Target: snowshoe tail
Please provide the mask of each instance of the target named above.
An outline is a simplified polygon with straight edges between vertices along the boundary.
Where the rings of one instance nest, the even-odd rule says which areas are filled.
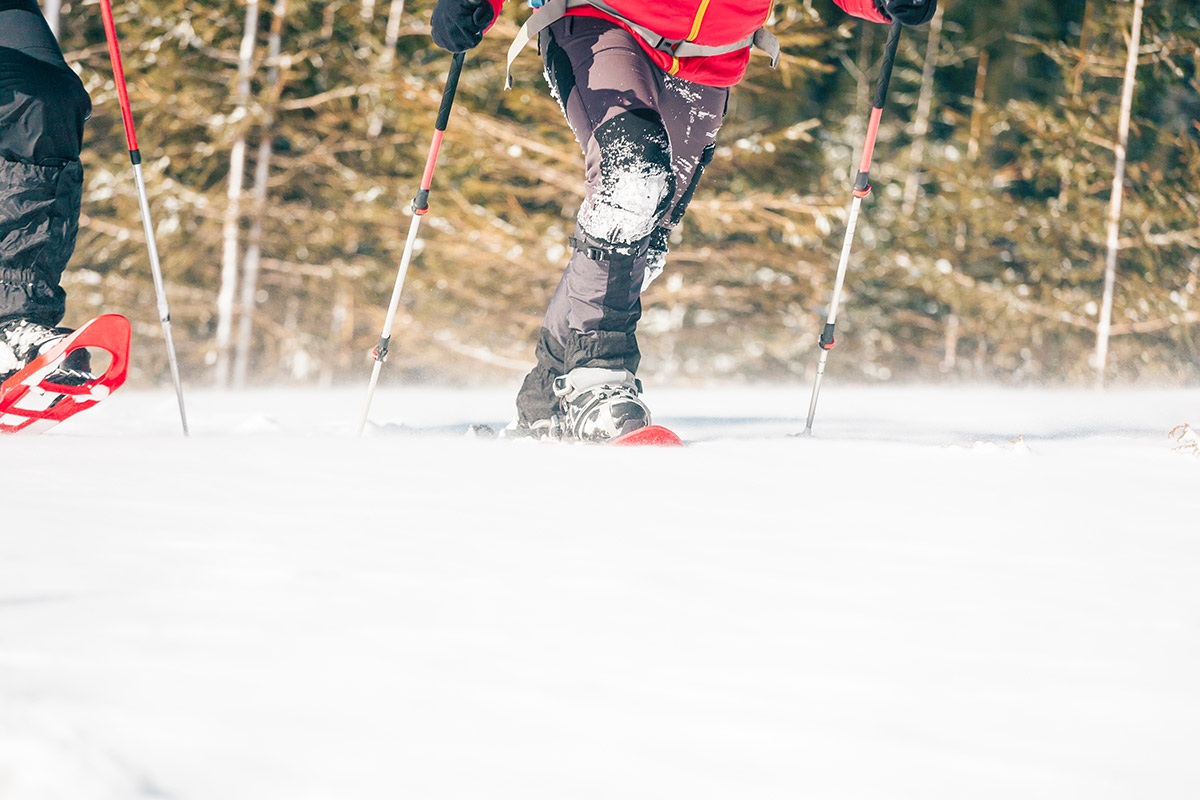
[[[639,428],[610,440],[607,444],[613,446],[684,446],[683,442],[679,436],[668,428],[658,425],[650,425]]]

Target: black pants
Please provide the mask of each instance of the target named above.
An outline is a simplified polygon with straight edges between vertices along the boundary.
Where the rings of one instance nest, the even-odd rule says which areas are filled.
[[[75,247],[82,191],[82,170],[79,159],[84,125],[92,106],[79,77],[69,68],[35,0],[0,0],[0,321],[22,317],[55,326],[65,314],[65,295],[59,281]]]

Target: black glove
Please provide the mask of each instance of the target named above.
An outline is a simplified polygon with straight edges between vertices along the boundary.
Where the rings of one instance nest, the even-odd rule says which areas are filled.
[[[495,17],[494,9],[488,0],[438,0],[431,19],[432,37],[437,45],[451,52],[464,52],[476,46],[481,42],[483,34]]]
[[[937,0],[875,0],[876,7],[883,15],[902,24],[912,26],[923,25],[931,20],[937,10]]]

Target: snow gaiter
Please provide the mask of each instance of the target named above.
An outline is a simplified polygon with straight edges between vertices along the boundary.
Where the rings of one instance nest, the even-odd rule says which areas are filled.
[[[92,108],[80,78],[66,65],[61,52],[34,0],[0,0],[0,321],[23,317],[48,325],[56,325],[64,315],[65,294],[60,285],[61,275],[74,250],[82,195],[82,169],[79,159],[84,124]]]

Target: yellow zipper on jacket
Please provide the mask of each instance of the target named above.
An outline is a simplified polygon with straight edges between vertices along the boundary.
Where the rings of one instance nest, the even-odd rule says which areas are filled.
[[[685,41],[694,41],[698,35],[710,0],[701,0],[700,5],[695,15],[691,29]],[[677,57],[672,56],[672,64],[667,74],[676,75],[680,67],[680,63]]]
[[[710,0],[702,0],[694,18],[690,33],[686,36],[686,41],[694,41],[697,37],[706,11],[709,4]]]

